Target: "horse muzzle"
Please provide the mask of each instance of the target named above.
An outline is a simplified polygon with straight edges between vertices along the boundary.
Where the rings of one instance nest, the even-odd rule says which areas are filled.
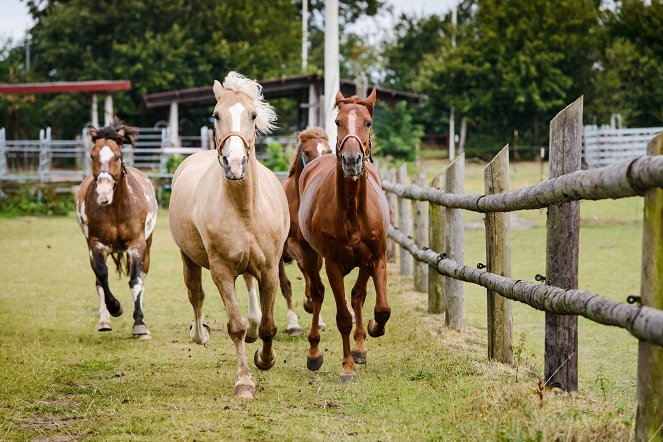
[[[238,180],[243,179],[246,172],[248,161],[248,156],[235,156],[229,157],[223,156],[222,163],[223,168],[224,172],[226,178],[232,180]]]
[[[341,165],[343,172],[346,177],[355,178],[359,177],[363,171],[364,159],[363,155],[357,152],[348,152],[341,155]]]
[[[99,180],[96,185],[96,189],[97,203],[100,205],[107,205],[112,203],[114,194],[114,189],[115,185],[114,181],[108,180]]]

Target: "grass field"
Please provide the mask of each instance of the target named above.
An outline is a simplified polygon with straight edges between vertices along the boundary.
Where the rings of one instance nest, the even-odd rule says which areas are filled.
[[[96,332],[98,302],[84,241],[73,216],[44,218],[0,217],[0,440],[438,440],[627,440],[632,437],[635,403],[637,340],[623,330],[601,326],[580,318],[580,393],[570,394],[540,388],[543,359],[543,314],[517,302],[513,305],[517,367],[508,367],[486,360],[485,289],[465,284],[465,328],[459,332],[443,328],[443,317],[426,314],[426,294],[413,292],[411,279],[397,276],[398,266],[391,264],[388,285],[392,314],[385,337],[368,340],[368,365],[358,368],[358,380],[351,385],[339,385],[341,346],[329,290],[322,312],[331,328],[321,334],[326,360],[320,372],[308,372],[305,363],[307,337],[290,338],[285,335],[285,303],[279,293],[276,304],[278,333],[275,345],[277,364],[268,372],[253,371],[258,391],[255,401],[238,401],[231,396],[235,375],[234,348],[225,330],[226,314],[207,273],[204,278],[207,296],[204,310],[213,331],[208,346],[193,345],[187,334],[192,315],[182,280],[180,257],[168,231],[167,212],[161,211],[154,237],[152,268],[146,281],[145,316],[153,337],[152,341],[131,339],[131,298],[126,279],[112,279],[111,286],[125,308],[125,315],[114,319],[112,333]],[[582,203],[580,287],[618,301],[639,292],[642,200],[634,199]],[[532,280],[536,273],[545,273],[545,210],[517,213],[530,227],[512,229],[513,278]],[[467,213],[465,263],[485,262],[481,216]],[[540,181],[538,164],[521,164],[512,169],[512,189]],[[303,284],[294,265],[289,267],[301,323],[307,334],[310,319],[301,306]],[[467,192],[482,193],[482,166],[467,166]],[[439,171],[444,162],[426,162],[429,177]],[[365,306],[370,318],[375,297],[371,289]],[[245,290],[241,279],[237,285],[242,303],[246,307]],[[248,344],[249,356],[259,344]]]

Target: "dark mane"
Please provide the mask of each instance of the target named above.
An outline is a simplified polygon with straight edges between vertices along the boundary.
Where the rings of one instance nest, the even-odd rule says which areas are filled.
[[[125,126],[123,121],[117,117],[114,117],[111,125],[98,129],[96,135],[92,138],[93,142],[99,139],[110,139],[114,141],[119,145],[130,144],[135,147],[136,138],[138,133],[138,129],[130,126]],[[124,128],[124,138],[118,132]]]
[[[335,106],[336,107],[338,107],[340,103],[341,104],[357,104],[365,106],[369,111],[369,112],[372,116],[374,110],[372,106],[364,99],[356,95],[353,95],[353,96],[345,98],[341,100],[336,101]]]
[[[310,139],[314,138],[318,138],[323,139],[328,142],[329,140],[327,135],[324,129],[320,127],[312,127],[304,130],[298,133],[298,144],[288,175],[289,177],[295,175],[295,167],[297,163],[300,159],[302,152],[303,144]]]

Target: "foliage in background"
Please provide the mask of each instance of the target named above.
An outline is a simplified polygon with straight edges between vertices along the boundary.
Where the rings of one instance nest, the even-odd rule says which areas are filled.
[[[267,153],[268,155],[266,159],[261,162],[272,171],[286,171],[290,168],[290,163],[285,154],[283,146],[279,143],[275,142],[269,142],[267,145]]]
[[[75,208],[74,199],[70,193],[58,193],[55,188],[47,186],[35,186],[33,187],[25,187],[14,191],[1,192],[0,201],[0,213],[4,215],[67,215],[73,212]]]
[[[378,102],[375,113],[374,121],[375,141],[375,154],[382,156],[391,156],[399,159],[410,160],[414,159],[424,133],[421,125],[415,123],[413,117],[412,112],[408,109],[406,101],[400,101],[392,108],[386,106]]]

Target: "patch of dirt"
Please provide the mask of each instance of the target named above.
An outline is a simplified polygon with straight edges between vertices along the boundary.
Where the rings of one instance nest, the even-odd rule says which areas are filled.
[[[21,418],[16,420],[19,426],[34,431],[32,432],[41,433],[63,428],[74,423],[76,419],[62,419],[49,415],[45,415],[43,416],[38,416],[26,418]]]
[[[31,442],[66,442],[75,441],[79,440],[79,437],[71,435],[54,435],[49,437],[41,438],[36,438],[31,440]]]
[[[511,229],[528,229],[534,227],[534,222],[526,218],[520,217],[515,213],[511,213],[510,215]],[[481,221],[469,223],[465,223],[465,229],[470,230],[483,230],[485,227],[484,221],[482,219]]]

